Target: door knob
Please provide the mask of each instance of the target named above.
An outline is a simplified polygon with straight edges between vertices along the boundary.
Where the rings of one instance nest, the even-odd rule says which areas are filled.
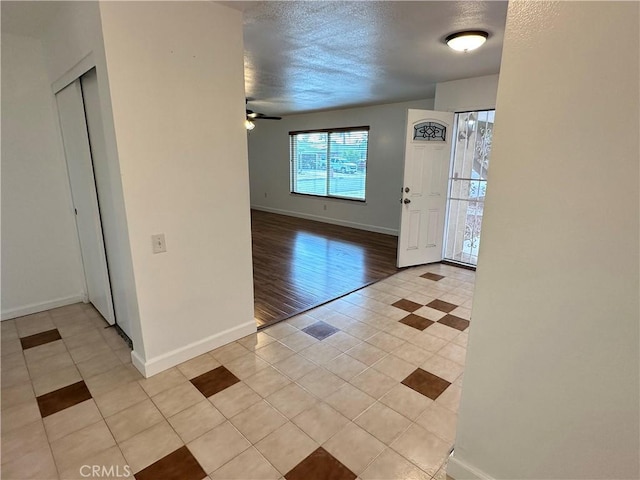
[[[404,204],[408,204],[411,203],[411,200],[407,198],[406,197],[403,201]]]

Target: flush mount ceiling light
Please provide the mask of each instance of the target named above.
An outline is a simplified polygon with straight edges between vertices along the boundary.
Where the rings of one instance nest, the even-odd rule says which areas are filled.
[[[246,129],[250,131],[254,129],[255,127],[255,123],[249,119],[246,119],[244,123]]]
[[[474,50],[483,45],[488,37],[488,32],[479,30],[477,31],[464,31],[451,34],[446,37],[445,42],[449,47],[457,51],[466,52]]]

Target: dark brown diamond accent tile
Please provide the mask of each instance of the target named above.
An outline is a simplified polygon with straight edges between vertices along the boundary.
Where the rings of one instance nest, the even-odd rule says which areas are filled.
[[[434,281],[438,281],[446,277],[444,277],[444,276],[429,272],[428,272],[420,276],[423,278],[428,279]]]
[[[37,401],[41,415],[43,418],[92,398],[91,394],[84,381],[81,381],[37,397]]]
[[[324,449],[320,447],[311,454],[285,475],[285,480],[354,480],[356,475]]]
[[[322,321],[319,321],[301,330],[319,340],[323,340],[339,331],[339,329]]]
[[[394,307],[399,308],[408,312],[413,312],[422,307],[424,305],[405,299],[401,299],[392,304]]]
[[[437,299],[435,300],[434,300],[425,306],[447,313],[448,313],[457,308],[457,305],[453,304]]]
[[[193,385],[206,397],[209,397],[241,381],[231,372],[223,366],[220,366],[210,371],[200,375],[190,380]]]
[[[468,320],[449,314],[447,315],[438,321],[438,322],[458,330],[462,331],[469,327],[470,323]]]
[[[437,399],[440,394],[449,387],[451,383],[435,375],[420,368],[418,368],[402,381],[403,384],[433,400]]]
[[[59,340],[61,339],[60,333],[57,329],[53,329],[47,331],[25,337],[20,339],[22,346],[23,350],[24,350],[38,346]]]
[[[203,480],[207,475],[206,473],[185,445],[135,474],[135,480]]]
[[[414,314],[410,314],[404,318],[399,321],[399,322],[422,331],[435,322],[420,316]]]

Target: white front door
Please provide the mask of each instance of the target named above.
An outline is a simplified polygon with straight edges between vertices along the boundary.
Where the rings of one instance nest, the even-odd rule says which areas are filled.
[[[77,80],[56,94],[57,103],[73,203],[76,211],[76,221],[89,300],[110,325],[115,323],[115,318],[101,222],[88,133],[80,81]]]
[[[402,189],[402,206],[397,265],[401,267],[436,262],[442,260],[448,177],[451,155],[451,141],[454,113],[409,109],[408,112],[405,147],[404,183]]]

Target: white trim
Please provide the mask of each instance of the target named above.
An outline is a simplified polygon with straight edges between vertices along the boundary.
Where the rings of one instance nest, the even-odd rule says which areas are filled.
[[[494,480],[494,478],[474,467],[455,457],[455,451],[450,457],[448,462],[446,474],[456,480]]]
[[[254,318],[236,327],[231,328],[161,355],[146,361],[134,350],[131,354],[133,365],[147,378],[200,355],[241,338],[256,332],[257,328]]]
[[[389,235],[398,236],[398,230],[384,227],[353,222],[315,215],[292,211],[278,209],[256,205],[251,205],[251,209],[272,213],[306,219],[342,226]]]
[[[82,302],[87,303],[85,300],[86,295],[82,292],[75,295],[55,299],[43,302],[28,305],[8,310],[2,311],[1,316],[1,320],[7,320],[44,311],[51,309]]]
[[[93,51],[91,51],[84,57],[68,70],[59,78],[51,84],[54,95],[56,94],[79,78],[93,68],[96,67],[95,57]]]

